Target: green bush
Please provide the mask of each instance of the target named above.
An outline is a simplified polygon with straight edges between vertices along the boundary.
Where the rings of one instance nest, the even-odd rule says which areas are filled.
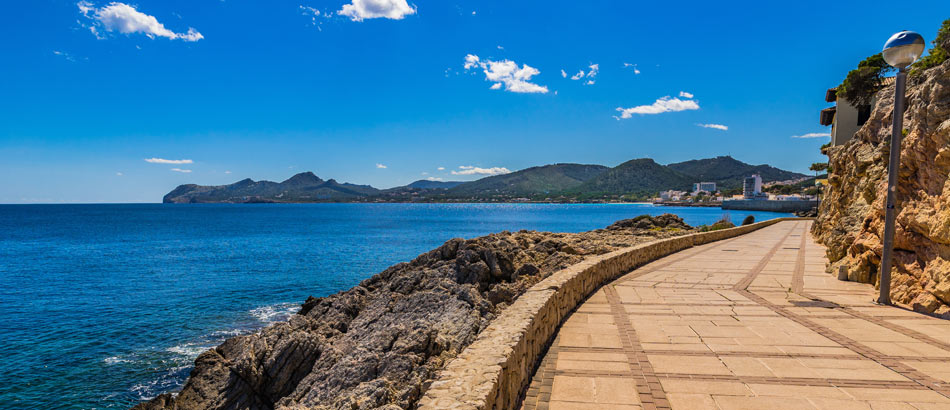
[[[914,75],[918,74],[925,70],[941,64],[950,56],[950,18],[943,22],[941,27],[938,31],[937,37],[932,41],[933,47],[929,50],[928,55],[920,59],[919,61],[912,65],[911,74]]]
[[[743,226],[753,224],[755,221],[755,219],[753,215],[747,215],[742,222],[742,224]]]
[[[875,93],[882,88],[882,80],[885,75],[895,69],[885,62],[881,53],[869,57],[863,61],[859,63],[858,68],[850,71],[843,82],[837,88],[837,96],[842,97],[856,107],[870,105],[872,99]]]

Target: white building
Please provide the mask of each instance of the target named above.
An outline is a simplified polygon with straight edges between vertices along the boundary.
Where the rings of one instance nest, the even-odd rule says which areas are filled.
[[[681,200],[688,194],[684,191],[669,190],[667,191],[662,191],[659,196],[662,201],[677,201]]]
[[[759,174],[753,174],[753,175],[744,179],[743,190],[743,197],[746,199],[750,199],[766,197],[762,193],[762,180]]]
[[[856,107],[842,97],[837,96],[837,88],[827,89],[825,98],[826,102],[835,102],[835,106],[827,108],[821,111],[820,120],[821,125],[832,126],[831,135],[831,146],[837,146],[842,145],[848,142],[853,136],[866,122],[870,116],[871,110],[877,100],[877,94],[872,99],[870,105],[860,106]],[[881,84],[885,86],[894,83],[895,79],[894,77],[883,78]]]
[[[693,184],[693,193],[696,194],[700,192],[713,193],[717,191],[715,182],[699,182]]]

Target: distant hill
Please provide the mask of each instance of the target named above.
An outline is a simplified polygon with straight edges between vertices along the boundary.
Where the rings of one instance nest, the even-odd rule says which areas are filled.
[[[163,198],[163,203],[243,203],[266,202],[330,202],[347,201],[376,194],[380,191],[368,185],[358,185],[346,183],[339,183],[332,179],[325,181],[310,172],[305,172],[296,175],[280,183],[269,181],[255,181],[247,179],[229,185],[217,186],[205,186],[190,184],[177,187]]]
[[[573,188],[604,172],[609,168],[599,165],[589,165],[564,163],[534,167],[507,174],[487,177],[474,181],[465,183],[448,190],[446,194],[451,197],[496,196],[528,197],[556,193]]]
[[[653,160],[648,158],[629,160],[628,161],[606,171],[586,182],[566,192],[570,194],[585,197],[609,195],[629,195],[641,197],[654,195],[660,191],[670,189],[687,189],[691,184],[694,178],[657,163]]]
[[[647,199],[667,189],[688,190],[693,183],[705,181],[716,182],[721,190],[741,189],[744,178],[756,173],[762,176],[764,182],[806,179],[807,175],[783,170],[767,165],[750,165],[728,156],[721,157],[688,161],[663,166],[648,158],[630,160],[612,168],[596,165],[564,163],[533,167],[507,174],[491,176],[468,182],[450,182],[419,180],[408,185],[382,190],[366,185],[358,185],[322,179],[310,172],[300,173],[282,182],[244,180],[221,186],[181,185],[162,198],[165,203],[245,203],[268,202],[423,202],[506,201],[524,198],[535,200],[570,201],[597,201],[621,199]]]
[[[694,182],[716,182],[720,189],[733,189],[742,187],[743,179],[753,174],[759,174],[764,182],[792,180],[809,177],[806,175],[783,170],[767,165],[751,165],[737,160],[729,156],[721,156],[713,158],[687,161],[668,165],[669,169],[691,176]]]
[[[465,183],[464,181],[441,181],[423,180],[419,180],[414,182],[407,185],[406,187],[412,188],[423,189],[449,189],[459,185]]]

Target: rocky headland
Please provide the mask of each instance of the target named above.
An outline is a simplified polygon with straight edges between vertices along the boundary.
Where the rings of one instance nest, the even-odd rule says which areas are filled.
[[[898,211],[895,240],[895,265],[892,271],[892,299],[920,311],[950,318],[950,175],[950,59],[939,65],[909,76],[898,188]],[[847,144],[829,149],[829,189],[819,209],[818,222],[813,225],[813,232],[819,241],[828,247],[829,270],[836,273],[841,269],[846,269],[849,280],[876,283],[883,247],[884,213],[894,97],[894,85],[881,90],[869,120]]]
[[[598,255],[647,241],[685,234],[695,231],[675,215],[667,214],[655,217],[643,216],[618,222],[604,229],[574,234],[529,231],[503,232],[473,239],[453,239],[407,263],[396,264],[349,290],[321,298],[309,298],[289,321],[272,325],[255,334],[233,337],[217,347],[201,354],[180,394],[164,394],[133,409],[140,410],[247,409],[412,409],[441,368],[475,340],[480,331],[524,291],[555,271],[577,263],[589,256]]]

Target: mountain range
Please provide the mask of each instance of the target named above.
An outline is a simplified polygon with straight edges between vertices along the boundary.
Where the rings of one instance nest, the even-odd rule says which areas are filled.
[[[803,174],[783,170],[767,165],[750,165],[728,156],[712,158],[662,165],[649,158],[633,159],[612,168],[600,165],[562,163],[533,167],[502,175],[491,176],[468,182],[419,180],[405,186],[381,190],[371,186],[337,182],[333,179],[324,180],[309,172],[300,173],[282,182],[243,180],[230,185],[206,186],[191,184],[179,186],[163,197],[164,203],[240,203],[353,202],[500,202],[516,200],[525,200],[558,202],[620,200],[642,200],[656,195],[659,191],[671,189],[688,190],[694,182],[715,182],[722,191],[741,189],[743,178],[758,173],[764,182],[795,180],[808,177]]]

